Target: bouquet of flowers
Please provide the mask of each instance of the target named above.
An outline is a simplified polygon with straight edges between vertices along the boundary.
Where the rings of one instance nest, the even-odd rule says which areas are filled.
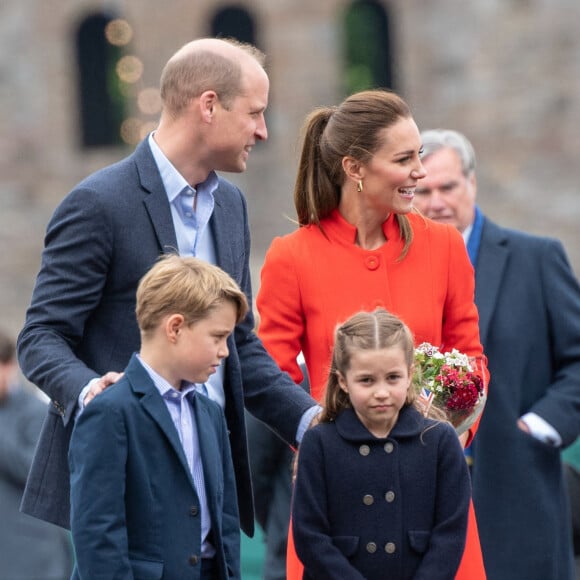
[[[424,415],[437,418],[442,416],[453,425],[459,436],[472,426],[483,410],[486,398],[482,376],[474,371],[474,359],[454,349],[450,352],[441,353],[438,348],[428,343],[423,343],[415,349],[415,370],[413,378],[413,383],[417,391],[420,405],[424,411]]]

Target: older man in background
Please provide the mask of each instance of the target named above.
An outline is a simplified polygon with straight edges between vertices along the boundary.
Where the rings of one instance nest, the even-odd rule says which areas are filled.
[[[416,190],[415,207],[432,220],[453,224],[462,234],[475,269],[476,285],[475,300],[479,310],[481,339],[487,356],[491,379],[487,404],[477,434],[471,447],[472,459],[473,496],[485,565],[489,580],[574,580],[569,504],[564,481],[560,452],[580,435],[580,287],[569,264],[564,248],[558,240],[535,236],[501,227],[484,216],[476,203],[477,186],[474,148],[463,134],[448,130],[430,130],[422,133],[424,151],[422,157],[427,174]]]

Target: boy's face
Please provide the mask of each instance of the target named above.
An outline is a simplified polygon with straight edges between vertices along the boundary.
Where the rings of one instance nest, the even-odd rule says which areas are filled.
[[[237,312],[234,304],[229,301],[225,301],[214,309],[204,318],[189,326],[182,325],[179,332],[176,355],[174,360],[175,366],[180,379],[194,383],[203,383],[207,381],[210,375],[214,374],[222,361],[229,353],[226,341],[233,331],[236,321]]]

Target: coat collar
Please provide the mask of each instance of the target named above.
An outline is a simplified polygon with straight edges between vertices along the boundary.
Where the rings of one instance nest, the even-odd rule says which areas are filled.
[[[382,441],[370,433],[360,421],[352,408],[348,408],[339,414],[335,422],[337,431],[342,438],[355,443],[370,442],[378,442]],[[407,406],[400,410],[398,421],[389,435],[386,439],[398,439],[412,437],[419,435],[426,428],[426,422],[419,412],[413,407]]]

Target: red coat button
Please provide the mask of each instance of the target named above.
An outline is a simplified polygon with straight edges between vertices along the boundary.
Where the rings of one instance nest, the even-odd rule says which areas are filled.
[[[365,263],[366,267],[370,270],[375,270],[379,267],[380,263],[380,261],[379,256],[373,255],[365,257]]]

